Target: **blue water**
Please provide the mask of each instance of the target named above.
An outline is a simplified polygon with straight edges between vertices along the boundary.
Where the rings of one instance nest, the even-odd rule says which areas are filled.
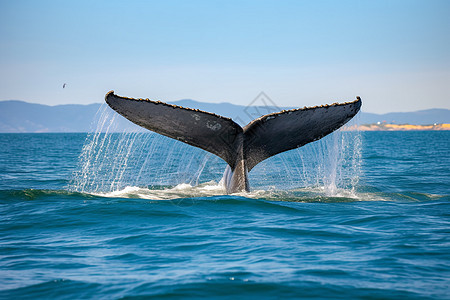
[[[144,298],[183,299],[189,298],[330,299],[450,299],[450,132],[337,132],[322,140],[267,160],[250,172],[251,192],[226,196],[219,182],[225,165],[221,160],[202,151],[151,133],[104,134],[0,134],[0,299],[140,299]]]

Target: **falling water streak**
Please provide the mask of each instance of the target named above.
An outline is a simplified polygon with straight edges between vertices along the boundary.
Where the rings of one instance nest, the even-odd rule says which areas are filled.
[[[302,171],[299,176],[302,182],[306,182],[306,180],[308,177],[308,172],[306,166],[305,161],[301,152],[300,151],[296,151],[301,161],[302,167]]]
[[[357,131],[353,133],[355,134],[355,136],[353,140],[354,142],[352,154],[351,164],[352,170],[351,175],[352,173],[351,180],[351,191],[354,196],[356,192],[356,188],[362,175],[362,167],[361,169],[362,161],[362,137],[361,132]]]
[[[324,178],[323,179],[324,184],[325,192],[328,196],[335,195],[337,190],[336,186],[340,183],[336,181],[340,179],[337,175],[338,169],[338,165],[341,161],[341,152],[337,150],[339,149],[338,144],[338,132],[330,137],[331,143],[331,149],[325,152],[329,154],[325,156],[328,160],[328,170],[330,171],[323,174]],[[341,134],[341,141],[343,137]]]
[[[118,147],[119,153],[114,156],[113,167],[118,168],[112,173],[116,175],[115,176],[110,185],[110,191],[119,190],[117,189],[123,188],[121,185],[124,174],[128,166],[128,161],[136,138],[138,134],[137,132],[127,133],[123,134],[123,138],[119,140]]]
[[[96,115],[97,125],[94,133],[89,133],[79,159],[79,164],[81,171],[75,172],[72,180],[71,189],[76,191],[85,192],[96,192],[105,190],[109,185],[109,189],[118,188],[119,184],[127,166],[128,159],[132,150],[133,143],[136,137],[136,133],[132,134],[130,139],[129,134],[111,133],[115,128],[116,114],[112,114],[110,109],[104,104],[99,110]],[[120,147],[124,142],[128,147]]]
[[[307,145],[305,147],[295,150],[298,163],[302,167],[296,169],[297,173],[297,186],[300,182],[303,187],[316,187],[322,189],[326,196],[337,196],[343,191],[354,194],[354,190],[359,180],[361,167],[361,134],[358,132],[348,132],[338,131],[321,140]]]
[[[144,141],[143,143],[142,141],[141,151],[138,160],[138,162],[144,160],[135,179],[134,184],[134,186],[137,186],[143,174],[146,169],[150,168],[149,164],[151,160],[151,155],[154,151],[155,148],[157,144],[156,140],[157,140],[158,135],[151,133],[142,133],[141,137]],[[147,155],[144,155],[144,151],[148,146],[148,150]],[[147,144],[150,143],[149,147]]]
[[[179,149],[179,145],[175,144],[174,146],[173,141],[169,141],[171,144],[170,148],[167,154],[166,158],[162,167],[158,170],[158,174],[156,178],[159,178],[158,185],[163,185],[165,184],[167,179],[172,179],[173,181],[173,176],[170,175],[175,175],[177,174],[173,174],[172,169],[174,158],[175,160],[174,153],[175,149]],[[165,172],[164,177],[162,173],[162,172]]]
[[[193,163],[194,158],[197,158],[193,155],[187,155],[188,151],[182,151],[182,149],[184,145],[180,145],[181,155],[181,157],[175,162],[177,167],[176,173],[174,174],[177,178],[178,183],[179,182],[185,182],[189,181],[190,175],[189,177],[189,172],[191,167]],[[180,163],[182,162],[186,162],[184,164]],[[197,160],[197,164],[198,166],[198,162]]]
[[[298,171],[297,165],[295,164],[290,163],[285,155],[281,155],[279,158],[282,167],[277,170],[279,175],[278,177],[282,177],[282,176],[286,177],[283,179],[286,183],[286,187],[287,189],[291,189],[294,183],[297,176],[295,171]]]
[[[104,143],[104,139],[101,140],[100,147],[98,147],[99,141],[103,131],[104,132],[108,133],[114,122],[115,116],[110,118],[107,111],[108,108],[104,103],[98,110],[95,116],[95,120],[96,128],[94,132],[90,132],[87,137],[81,153],[79,157],[79,167],[80,171],[76,171],[71,181],[69,189],[82,192],[85,192],[94,178],[92,178],[92,170],[97,168],[98,164],[96,163],[103,147]]]
[[[205,167],[211,156],[210,152],[209,154],[208,152],[203,158],[202,163],[201,161],[200,167],[194,175],[195,180],[191,180],[190,184],[193,185],[198,185],[199,183],[200,176],[202,173]]]
[[[150,145],[150,148],[147,154],[143,165],[140,170],[139,180],[140,178],[147,177],[151,176],[144,176],[141,174],[146,174],[146,172],[152,172],[156,174],[156,178],[159,178],[159,172],[162,168],[158,167],[158,162],[162,162],[158,157],[163,155],[164,151],[161,151],[162,146],[166,144],[165,143],[170,141],[169,139],[163,136],[156,134],[152,135],[152,141]],[[150,184],[153,185],[159,183],[153,182],[146,182],[145,186]]]

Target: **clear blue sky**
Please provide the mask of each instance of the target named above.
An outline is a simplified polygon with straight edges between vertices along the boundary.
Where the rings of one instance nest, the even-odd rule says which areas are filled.
[[[208,102],[227,102],[248,105],[262,90],[280,106],[302,106],[353,100],[357,94],[363,98],[363,111],[370,112],[412,111],[430,108],[450,108],[450,1],[427,0],[353,1],[95,1],[46,1],[0,0],[0,100],[14,99],[53,105],[74,103],[83,104],[102,102],[106,91],[115,90],[118,95],[174,101],[185,98]]]

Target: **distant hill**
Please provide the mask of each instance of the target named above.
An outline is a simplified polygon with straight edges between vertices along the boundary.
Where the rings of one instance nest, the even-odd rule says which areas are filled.
[[[64,105],[50,106],[38,104],[33,104],[21,101],[16,101],[4,101],[0,102],[0,132],[79,132],[88,131],[92,121],[100,105],[99,104],[83,105]]]
[[[60,105],[52,106],[28,103],[23,101],[9,100],[7,101],[0,101],[0,132],[8,132],[12,133],[23,132],[88,132],[95,128],[95,117],[102,104],[78,105]],[[219,114],[231,118],[243,126],[255,118],[265,114],[285,109],[292,109],[292,107],[258,106],[253,106],[249,107],[227,103],[207,103],[186,99],[172,102],[172,104],[198,109]],[[361,112],[357,121],[361,124],[370,124],[384,121],[388,123],[401,124],[409,123],[410,124],[425,125],[437,123],[450,123],[450,110],[444,109],[431,109],[414,112],[402,113],[375,114]],[[115,123],[115,130],[130,129],[139,129],[139,127],[133,124],[121,116],[117,116]]]

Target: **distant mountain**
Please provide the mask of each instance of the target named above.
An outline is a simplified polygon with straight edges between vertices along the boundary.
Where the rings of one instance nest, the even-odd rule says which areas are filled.
[[[79,105],[60,105],[52,106],[28,103],[21,101],[10,100],[8,101],[0,101],[0,132],[89,132],[96,128],[96,117],[97,112],[101,111],[102,104]],[[245,125],[250,121],[260,116],[268,113],[275,112],[285,109],[292,109],[292,107],[260,106],[245,106],[226,103],[207,103],[186,99],[172,102],[172,104],[198,109],[214,113],[231,118],[241,125]],[[450,110],[446,109],[431,109],[414,112],[379,114],[361,112],[357,120],[361,124],[370,124],[384,121],[388,123],[403,124],[407,123],[411,124],[424,125],[438,123],[450,123]],[[112,130],[117,131],[124,129],[141,129],[133,124],[121,116],[117,116]],[[106,112],[111,112],[111,108],[103,106]]]
[[[99,104],[83,105],[64,105],[50,106],[38,104],[33,104],[21,101],[13,101],[4,101],[0,102],[0,132],[79,132],[88,131],[91,124],[92,120],[100,105]]]

